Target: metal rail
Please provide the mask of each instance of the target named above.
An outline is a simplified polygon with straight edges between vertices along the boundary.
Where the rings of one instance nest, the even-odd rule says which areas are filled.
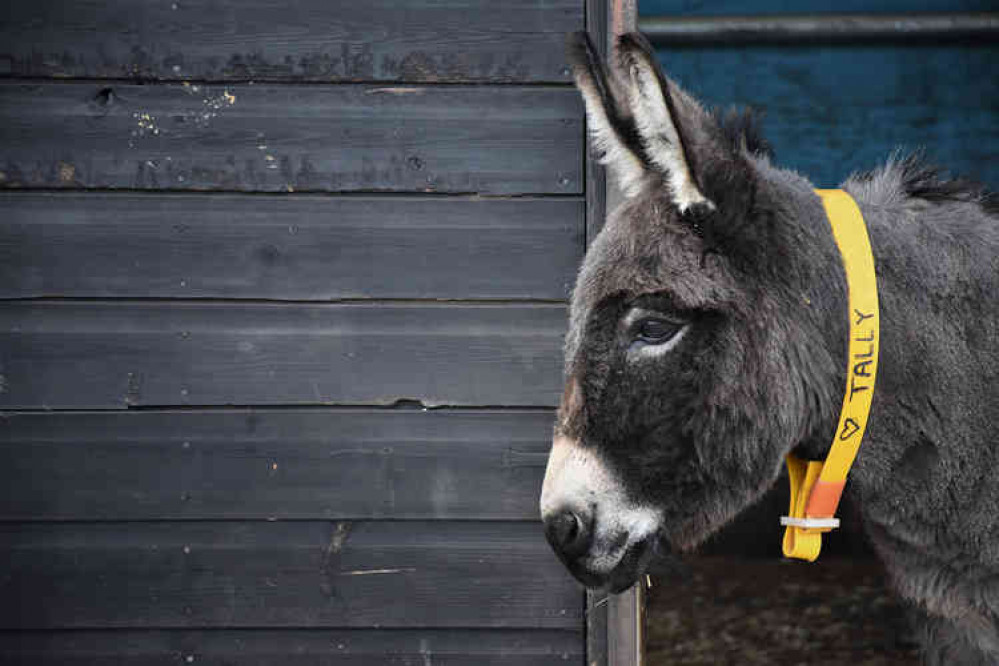
[[[639,29],[657,46],[724,44],[797,43],[805,44],[826,43],[889,42],[983,42],[999,43],[999,11],[972,13],[843,14],[807,15],[706,16],[648,17],[639,20]]]

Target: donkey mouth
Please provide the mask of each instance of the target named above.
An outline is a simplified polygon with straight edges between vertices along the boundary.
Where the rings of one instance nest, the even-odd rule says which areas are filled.
[[[654,536],[650,536],[632,544],[624,550],[616,564],[607,569],[596,569],[589,566],[586,561],[577,560],[573,562],[563,562],[574,577],[586,588],[618,594],[630,588],[646,570],[656,549]]]

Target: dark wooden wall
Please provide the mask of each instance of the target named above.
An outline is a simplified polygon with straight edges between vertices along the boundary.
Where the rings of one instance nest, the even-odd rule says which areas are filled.
[[[583,663],[584,598],[540,536],[536,505],[560,383],[565,300],[586,241],[582,110],[561,53],[564,35],[585,25],[583,0],[292,2],[33,0],[0,7],[0,638],[2,663],[475,664]]]

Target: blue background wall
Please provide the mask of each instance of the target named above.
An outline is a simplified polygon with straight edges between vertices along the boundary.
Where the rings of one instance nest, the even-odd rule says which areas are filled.
[[[763,112],[764,133],[774,146],[777,162],[807,175],[818,186],[836,186],[852,171],[875,168],[895,149],[924,149],[928,158],[951,173],[978,180],[999,189],[999,44],[989,43],[921,43],[864,43],[808,46],[796,45],[721,45],[660,48],[658,53],[666,73],[709,106],[748,106]],[[640,0],[641,17],[775,14],[780,13],[830,13],[829,4],[783,0]],[[833,5],[836,12],[996,11],[999,2],[985,0],[958,2],[931,0],[921,2],[844,0]]]

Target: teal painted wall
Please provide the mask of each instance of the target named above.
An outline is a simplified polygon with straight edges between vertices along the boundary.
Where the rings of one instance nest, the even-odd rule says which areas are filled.
[[[924,149],[928,158],[953,174],[978,180],[999,190],[999,44],[978,42],[969,44],[892,44],[693,46],[660,49],[657,53],[667,74],[710,106],[749,106],[762,112],[765,135],[773,143],[777,162],[810,177],[817,186],[837,186],[850,172],[877,167],[894,149]],[[801,13],[824,13],[817,4],[774,0],[725,0],[709,3],[698,0],[641,0],[641,16]],[[996,10],[998,2],[928,0],[921,2],[844,0],[836,5],[837,11],[853,12],[950,11]]]

